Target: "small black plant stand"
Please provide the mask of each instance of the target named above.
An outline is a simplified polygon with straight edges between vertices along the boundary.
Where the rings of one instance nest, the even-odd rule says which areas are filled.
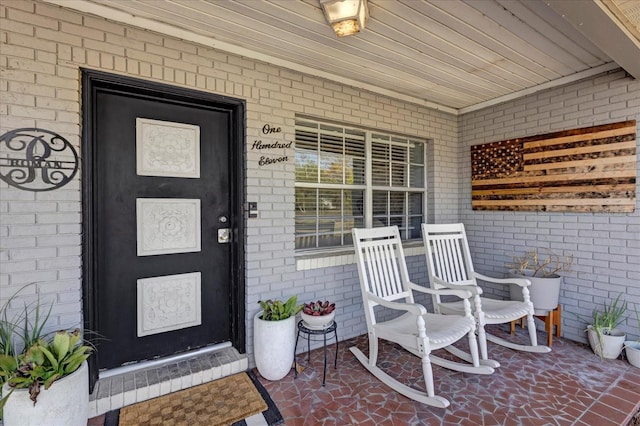
[[[297,325],[298,329],[294,351],[294,378],[297,378],[297,371],[296,354],[298,341],[300,337],[306,339],[308,344],[307,355],[307,361],[310,361],[310,347],[311,341],[323,341],[323,345],[324,365],[322,386],[325,387],[327,363],[327,336],[334,337],[336,342],[336,350],[334,362],[334,368],[337,368],[338,343],[337,330],[337,323],[334,321],[327,327],[323,329],[310,329],[305,326],[302,320],[300,320]],[[330,336],[332,332],[334,336]]]

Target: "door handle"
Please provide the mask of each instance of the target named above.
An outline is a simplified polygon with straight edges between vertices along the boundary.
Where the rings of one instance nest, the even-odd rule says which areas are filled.
[[[222,229],[218,229],[218,243],[224,244],[226,243],[230,243],[231,241],[231,229],[229,228],[220,228]]]

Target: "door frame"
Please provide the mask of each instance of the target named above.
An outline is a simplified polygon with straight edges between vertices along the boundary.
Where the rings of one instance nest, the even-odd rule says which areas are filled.
[[[244,250],[245,234],[244,201],[245,197],[244,178],[245,154],[246,101],[221,95],[93,70],[81,68],[82,80],[82,138],[81,142],[82,164],[82,277],[84,327],[91,340],[99,340],[100,336],[91,336],[91,330],[96,330],[97,320],[97,288],[96,243],[94,236],[97,226],[94,194],[97,186],[96,178],[93,172],[96,162],[95,135],[93,127],[96,121],[96,93],[101,90],[129,93],[144,97],[188,104],[198,104],[229,112],[229,130],[231,141],[230,151],[231,193],[236,195],[231,198],[231,210],[230,215],[234,226],[232,238],[231,256],[230,310],[231,344],[241,353],[246,353],[245,292],[245,269]],[[91,392],[98,379],[98,365],[94,354],[89,360]]]

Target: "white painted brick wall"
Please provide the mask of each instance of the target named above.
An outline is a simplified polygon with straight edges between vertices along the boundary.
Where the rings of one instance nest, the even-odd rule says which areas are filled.
[[[250,150],[253,140],[274,141],[292,141],[296,113],[433,139],[432,199],[437,201],[431,208],[441,218],[456,220],[459,206],[457,194],[459,179],[454,170],[457,163],[457,117],[215,50],[208,47],[167,37],[30,0],[5,0],[0,6],[0,133],[23,127],[41,127],[60,133],[80,151],[80,66],[246,99],[247,125],[246,200],[258,202],[259,217],[248,221],[246,237],[247,349],[252,354],[252,319],[258,308],[257,301],[262,298],[287,297],[296,293],[301,301],[328,298],[337,300],[340,339],[365,333],[365,327],[355,266],[351,265],[316,270],[296,271],[294,245],[294,148],[281,151],[291,159],[288,163],[258,167],[260,152]],[[81,214],[80,174],[61,190],[36,194],[11,188],[0,181],[0,261],[0,304],[27,282],[37,282],[35,287],[40,293],[54,298],[57,302],[49,329],[79,325],[82,319],[80,250]],[[267,124],[281,126],[284,131],[275,137],[260,134],[262,126]],[[424,276],[424,260],[416,258],[413,268]],[[26,298],[35,299],[35,290],[28,289]]]
[[[640,84],[616,72],[456,118],[452,116],[193,44],[29,0],[4,0],[0,8],[0,133],[20,127],[43,127],[60,133],[80,149],[80,93],[79,66],[113,72],[245,99],[247,103],[247,136],[246,199],[258,202],[259,218],[248,221],[246,242],[247,326],[247,350],[252,353],[252,321],[259,299],[297,294],[301,301],[328,298],[337,300],[340,339],[362,334],[365,329],[355,265],[347,265],[318,270],[296,271],[294,251],[294,163],[257,167],[260,154],[249,149],[254,140],[292,140],[295,113],[300,113],[432,139],[429,176],[432,219],[438,222],[465,221],[480,271],[500,273],[513,252],[520,253],[527,244],[540,247],[548,246],[577,258],[576,271],[566,277],[561,297],[566,309],[588,317],[601,298],[625,290],[628,301],[640,304],[640,220],[638,214],[557,214],[472,212],[470,208],[470,174],[469,145],[627,119],[640,120]],[[0,183],[0,301],[5,300],[26,282],[39,283],[26,290],[28,300],[35,299],[35,289],[58,302],[50,328],[75,326],[81,322],[80,217],[80,175],[61,190],[38,194],[17,190]],[[565,336],[582,341],[584,324],[567,312],[564,323]],[[427,282],[422,256],[408,257],[413,280]],[[283,127],[282,139],[266,137],[259,131],[266,122]],[[292,149],[281,152],[293,159]]]
[[[594,308],[601,307],[603,300],[614,298],[622,292],[629,303],[640,307],[640,198],[636,191],[636,211],[632,213],[577,213],[493,212],[471,211],[470,145],[628,120],[636,120],[640,126],[640,82],[632,79],[622,71],[614,71],[593,78],[464,115],[460,119],[461,137],[459,197],[460,217],[467,227],[476,268],[481,272],[501,276],[505,271],[504,264],[510,261],[513,255],[521,255],[526,249],[547,247],[562,255],[572,255],[576,258],[573,272],[565,273],[560,302],[564,305],[563,326],[564,336],[573,340],[586,341],[584,330]],[[629,317],[621,327],[637,339],[639,333],[633,311],[628,310]],[[495,294],[506,295],[496,289]]]

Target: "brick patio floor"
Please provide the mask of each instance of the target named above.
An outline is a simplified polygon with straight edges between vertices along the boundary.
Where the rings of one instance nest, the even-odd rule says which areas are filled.
[[[434,408],[413,401],[393,391],[375,378],[358,362],[348,348],[355,345],[368,353],[367,336],[359,336],[339,343],[338,368],[333,368],[335,344],[328,347],[328,363],[326,386],[322,387],[323,358],[321,349],[312,350],[309,363],[305,354],[298,354],[297,361],[302,370],[296,379],[292,370],[284,379],[274,382],[260,379],[281,412],[287,426],[312,425],[506,425],[575,425],[579,426],[640,425],[637,414],[640,407],[640,369],[633,367],[624,359],[601,361],[587,346],[560,338],[554,340],[552,352],[547,354],[534,354],[514,351],[489,343],[489,356],[502,364],[493,374],[480,376],[452,371],[433,365],[436,393],[450,400],[452,405],[446,409]],[[393,344],[381,343],[378,365],[390,374],[403,380],[406,384],[424,389],[419,359]],[[492,326],[491,330],[496,334],[509,334],[506,326]],[[525,341],[527,332],[518,328],[515,339]],[[102,425],[103,417],[89,420],[91,426]],[[538,333],[539,340],[545,341],[543,333]]]

